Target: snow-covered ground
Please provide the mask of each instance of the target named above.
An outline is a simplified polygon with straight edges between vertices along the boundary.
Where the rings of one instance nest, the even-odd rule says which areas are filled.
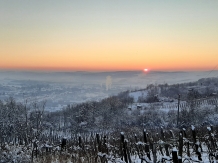
[[[142,97],[146,97],[148,94],[148,90],[144,89],[143,90],[137,91],[133,91],[129,93],[129,96],[134,98],[134,102],[137,102],[139,97],[142,96]]]

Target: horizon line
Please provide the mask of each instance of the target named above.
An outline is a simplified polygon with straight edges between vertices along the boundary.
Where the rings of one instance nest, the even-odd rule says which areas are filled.
[[[203,72],[214,71],[218,71],[218,69],[211,70],[207,69],[201,70],[203,69],[199,70],[189,70],[191,69],[183,70],[185,69],[181,70],[182,69],[174,70],[168,70],[170,69],[165,70],[151,69],[147,71],[149,72],[145,72],[143,69],[129,70],[118,70],[120,69],[116,70],[78,70],[56,69],[55,70],[49,69],[10,69],[0,68],[0,71],[18,72],[94,72],[98,73],[103,72],[143,72],[147,73],[152,72]]]

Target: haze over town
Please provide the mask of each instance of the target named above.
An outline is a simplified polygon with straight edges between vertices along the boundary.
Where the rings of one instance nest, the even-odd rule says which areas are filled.
[[[218,71],[182,72],[164,72],[152,71],[148,72],[140,71],[125,71],[103,72],[49,72],[15,71],[0,71],[0,90],[1,88],[0,99],[3,100],[12,97],[21,102],[25,101],[27,99],[31,101],[37,100],[39,101],[46,100],[46,110],[52,111],[59,110],[68,105],[88,101],[98,101],[110,96],[115,95],[123,91],[129,90],[130,91],[138,90],[146,87],[150,84],[174,84],[191,82],[196,81],[202,78],[214,77],[218,77]]]

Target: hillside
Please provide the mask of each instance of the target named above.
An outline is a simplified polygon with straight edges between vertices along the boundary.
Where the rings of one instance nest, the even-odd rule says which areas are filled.
[[[183,128],[187,129],[192,125],[198,128],[205,126],[218,126],[218,112],[217,97],[218,89],[217,84],[218,78],[209,78],[205,79],[201,79],[195,82],[169,85],[165,84],[156,85],[150,84],[146,88],[138,90],[121,92],[117,95],[111,96],[98,101],[90,101],[78,104],[69,105],[61,110],[53,112],[49,112],[45,111],[46,101],[30,101],[26,100],[21,103],[12,98],[0,102],[0,127],[1,133],[0,138],[2,146],[1,148],[2,160],[19,159],[29,161],[32,157],[37,162],[42,160],[35,159],[34,154],[32,156],[29,152],[34,151],[34,143],[40,144],[39,150],[45,150],[49,153],[50,146],[53,151],[59,151],[58,157],[65,157],[70,160],[66,153],[60,151],[60,140],[65,139],[72,143],[72,146],[68,144],[67,149],[68,152],[74,148],[74,152],[79,152],[82,147],[78,146],[78,134],[86,135],[91,133],[91,137],[97,133],[101,133],[103,142],[104,135],[111,135],[124,131],[130,134],[139,132],[145,129],[151,130],[150,134],[153,135],[153,131],[160,129],[160,126],[167,130],[173,130],[177,131]],[[130,157],[135,157],[135,160],[142,160],[141,155],[132,153]],[[180,94],[180,107],[179,118],[177,113],[178,105],[178,94]],[[7,151],[11,151],[15,152],[16,158],[11,155],[7,155]],[[95,140],[84,136],[82,140],[88,143],[88,139],[92,139],[91,143]],[[115,151],[114,159],[119,158]],[[44,157],[42,153],[39,158],[49,159]],[[110,142],[110,146],[117,146]],[[19,154],[24,152],[24,157]],[[56,157],[48,155],[53,159]],[[101,153],[96,153],[101,157]],[[90,144],[90,150],[93,150]],[[112,156],[106,155],[112,159]],[[102,149],[102,153],[106,152]]]

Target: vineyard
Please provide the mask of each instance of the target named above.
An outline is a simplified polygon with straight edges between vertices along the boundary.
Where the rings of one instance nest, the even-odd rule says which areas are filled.
[[[90,101],[74,105],[69,105],[59,111],[53,112],[45,112],[46,101],[29,101],[19,102],[11,97],[3,101],[0,100],[0,162],[6,163],[10,162],[17,163],[93,163],[138,163],[161,162],[216,162],[218,159],[218,137],[217,133],[218,129],[218,116],[217,93],[211,95],[212,90],[205,93],[204,88],[200,89],[198,93],[195,91],[188,92],[188,88],[176,85],[174,86],[164,86],[161,94],[171,95],[172,102],[164,101],[159,100],[151,98],[155,93],[151,91],[157,89],[157,86],[153,86],[149,89],[144,101],[134,103],[137,96],[131,96],[129,91],[119,93],[118,95],[109,97],[98,101]],[[147,104],[146,100],[155,100]],[[172,94],[168,90],[174,90]],[[139,98],[141,92],[138,92]],[[162,99],[166,98],[162,96]]]
[[[214,162],[218,159],[217,148],[218,150],[217,137],[217,127],[208,126],[194,127],[193,124],[190,128],[178,130],[179,129],[170,130],[166,130],[162,128],[154,130],[132,131],[128,130],[124,132],[96,133],[77,135],[69,135],[66,137],[62,137],[60,133],[58,134],[51,133],[43,134],[37,139],[32,140],[30,144],[24,145],[19,139],[15,139],[13,142],[1,144],[1,162],[57,162],[90,163],[110,163],[114,162],[125,163],[171,162],[177,163],[184,162]]]
[[[206,97],[208,98],[203,98],[191,100],[184,101],[179,104],[179,108],[184,109],[185,109],[190,106],[190,102],[191,103],[198,107],[202,106],[204,107],[210,105],[217,105],[217,98],[215,97]],[[169,105],[163,105],[158,108],[165,109],[173,109],[178,108],[178,104],[173,104]]]

